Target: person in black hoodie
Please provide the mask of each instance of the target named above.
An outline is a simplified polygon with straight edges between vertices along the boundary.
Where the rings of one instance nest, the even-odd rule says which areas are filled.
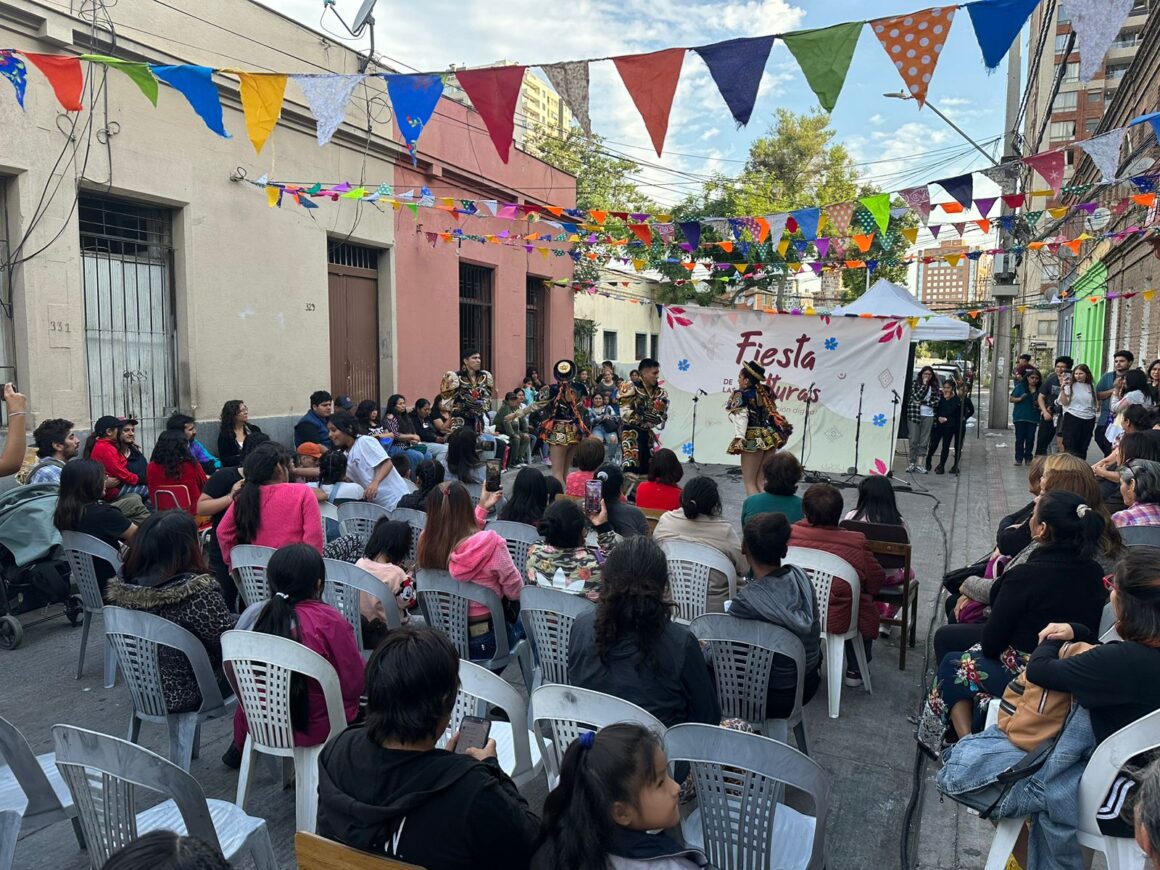
[[[944,474],[946,461],[959,429],[962,406],[961,400],[956,394],[954,383],[948,378],[941,386],[942,393],[935,410],[935,421],[926,458],[925,467],[929,472],[934,454],[941,444],[940,464],[935,468],[935,474]],[[952,469],[952,473],[959,473],[957,463]]]
[[[435,745],[449,724],[459,685],[459,657],[448,639],[435,629],[406,627],[390,632],[369,661],[366,672],[367,712],[366,723],[349,727],[326,747],[320,758],[317,834],[374,854],[439,870],[471,870],[481,867],[527,868],[540,823],[509,777],[498,766],[494,739],[483,748],[454,753],[458,733],[443,751]]]

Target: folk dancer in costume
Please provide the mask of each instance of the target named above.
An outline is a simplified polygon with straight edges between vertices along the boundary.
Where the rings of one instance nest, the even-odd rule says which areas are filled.
[[[665,426],[669,409],[669,399],[666,391],[658,386],[659,374],[659,362],[648,357],[639,363],[639,384],[631,381],[622,383],[618,395],[622,424],[622,466],[626,475],[647,476],[657,432]]]
[[[540,428],[540,438],[549,446],[552,474],[564,485],[580,440],[590,434],[585,422],[582,401],[586,393],[576,380],[577,370],[574,361],[565,359],[557,362],[553,368],[554,383],[541,389],[536,405],[530,407],[546,410]]]
[[[493,374],[481,368],[481,357],[478,351],[467,349],[461,359],[461,368],[458,372],[450,371],[445,374],[441,382],[440,393],[450,412],[450,427],[452,432],[462,427],[468,427],[481,434],[485,423],[485,415],[492,410],[495,386]]]
[[[727,449],[728,454],[740,456],[742,475],[747,496],[759,493],[763,488],[763,468],[766,461],[787,442],[793,430],[792,426],[778,410],[771,392],[765,381],[765,368],[754,361],[744,363],[738,377],[738,388],[731,395],[725,407],[732,423],[735,436]]]

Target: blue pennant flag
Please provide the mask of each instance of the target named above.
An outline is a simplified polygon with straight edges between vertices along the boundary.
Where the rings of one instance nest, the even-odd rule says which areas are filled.
[[[699,222],[695,221],[688,221],[686,222],[679,222],[678,224],[686,240],[693,250],[699,246],[701,234],[701,227]]]
[[[213,70],[209,67],[190,65],[149,65],[153,75],[182,94],[193,109],[202,119],[210,130],[225,138],[232,138],[224,127],[223,112],[218,91],[212,80]]]
[[[1132,184],[1142,193],[1150,193],[1155,191],[1155,179],[1148,176],[1138,176],[1131,178]]]
[[[693,49],[701,56],[738,126],[742,127],[748,124],[756,101],[761,80],[774,40],[773,35],[748,38],[738,38]]]
[[[817,236],[817,232],[820,219],[820,209],[815,207],[803,209],[791,212],[791,214],[798,226],[804,238],[809,239],[815,239]]]
[[[387,85],[389,96],[395,112],[396,122],[412,156],[412,162],[416,163],[416,144],[426,124],[432,115],[443,91],[442,77],[436,75],[384,75]]]
[[[0,51],[0,74],[11,81],[15,89],[18,103],[23,110],[24,100],[27,84],[27,69],[23,60],[8,51]]]
[[[1146,122],[1151,125],[1158,140],[1160,140],[1160,112],[1156,112],[1140,116],[1130,121],[1128,126],[1135,126]]]
[[[973,175],[969,173],[961,176],[934,181],[939,185],[965,209],[972,207],[973,197]]]
[[[990,71],[996,69],[1040,0],[982,0],[966,4],[984,60],[986,68]]]

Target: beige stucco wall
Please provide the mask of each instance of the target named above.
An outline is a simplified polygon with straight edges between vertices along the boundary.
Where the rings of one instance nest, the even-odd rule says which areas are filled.
[[[617,357],[614,361],[631,368],[639,359],[635,351],[635,334],[640,333],[649,335],[649,354],[652,346],[651,336],[659,334],[660,322],[653,299],[655,284],[629,272],[606,269],[601,272],[601,282],[629,282],[629,287],[608,288],[619,297],[630,297],[636,301],[580,291],[574,296],[574,318],[595,321],[596,332],[592,340],[592,355],[595,365],[604,360],[603,334],[607,331],[617,332]]]
[[[27,241],[26,252],[38,250],[64,229],[47,250],[20,266],[13,277],[17,378],[31,398],[36,419],[63,415],[83,426],[89,421],[84,334],[84,305],[77,220],[73,208],[74,172],[84,189],[173,208],[179,405],[202,419],[215,419],[225,399],[244,398],[257,419],[302,414],[309,391],[329,385],[327,241],[336,238],[388,250],[393,242],[394,214],[350,203],[308,211],[294,205],[269,210],[262,190],[229,179],[239,166],[252,180],[263,176],[300,180],[393,182],[392,128],[386,102],[373,107],[375,133],[368,144],[360,89],[348,110],[348,122],[325,148],[316,144],[314,123],[294,82],[288,84],[282,120],[259,157],[249,142],[234,78],[218,77],[230,140],[212,134],[177,92],[163,85],[156,109],[124,74],[108,71],[108,119],[100,102],[90,131],[92,149],[82,137],[77,164],[65,166],[61,191]],[[196,18],[158,3],[124,2],[112,9],[119,57],[163,63],[193,63],[261,70],[357,72],[357,56],[257,4],[235,0],[200,0],[195,4],[172,4],[195,11]],[[19,109],[6,81],[0,87],[0,172],[8,177],[9,236],[15,243],[23,235],[65,139],[59,128],[71,126],[43,76],[30,66],[25,112]],[[61,6],[27,0],[22,17],[0,11],[0,45],[49,53],[84,52],[92,23],[63,13]],[[380,378],[385,390],[395,379],[392,324],[393,264],[390,255],[380,255]],[[96,130],[116,124],[107,148],[95,138]],[[90,120],[85,110],[76,128],[83,134]],[[381,81],[373,82],[372,94],[386,91]]]

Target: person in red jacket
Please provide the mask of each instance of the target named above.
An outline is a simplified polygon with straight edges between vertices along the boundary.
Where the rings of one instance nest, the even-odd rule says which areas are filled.
[[[161,509],[172,508],[175,504],[196,517],[196,505],[207,480],[204,470],[192,455],[187,438],[182,430],[167,430],[159,436],[147,467],[147,483],[151,501]],[[173,494],[173,499],[166,496],[158,503],[158,491],[165,491]]]
[[[844,507],[842,495],[837,488],[827,484],[814,484],[807,489],[802,499],[802,507],[805,518],[792,526],[789,546],[814,549],[830,553],[847,561],[857,572],[860,585],[858,628],[865,646],[867,662],[871,659],[871,643],[878,633],[879,614],[872,601],[884,582],[884,570],[870,549],[863,533],[839,528]],[[852,606],[850,585],[835,579],[830,592],[826,631],[841,634],[849,630]],[[847,665],[845,685],[853,687],[862,685],[862,678],[852,649],[847,641],[846,657]]]
[[[144,500],[148,496],[147,483],[144,475],[130,469],[126,453],[123,449],[123,436],[125,428],[137,426],[137,420],[106,415],[97,420],[85,448],[85,456],[101,463],[105,470],[105,489],[102,498],[134,522],[139,523],[148,518],[150,511]]]

